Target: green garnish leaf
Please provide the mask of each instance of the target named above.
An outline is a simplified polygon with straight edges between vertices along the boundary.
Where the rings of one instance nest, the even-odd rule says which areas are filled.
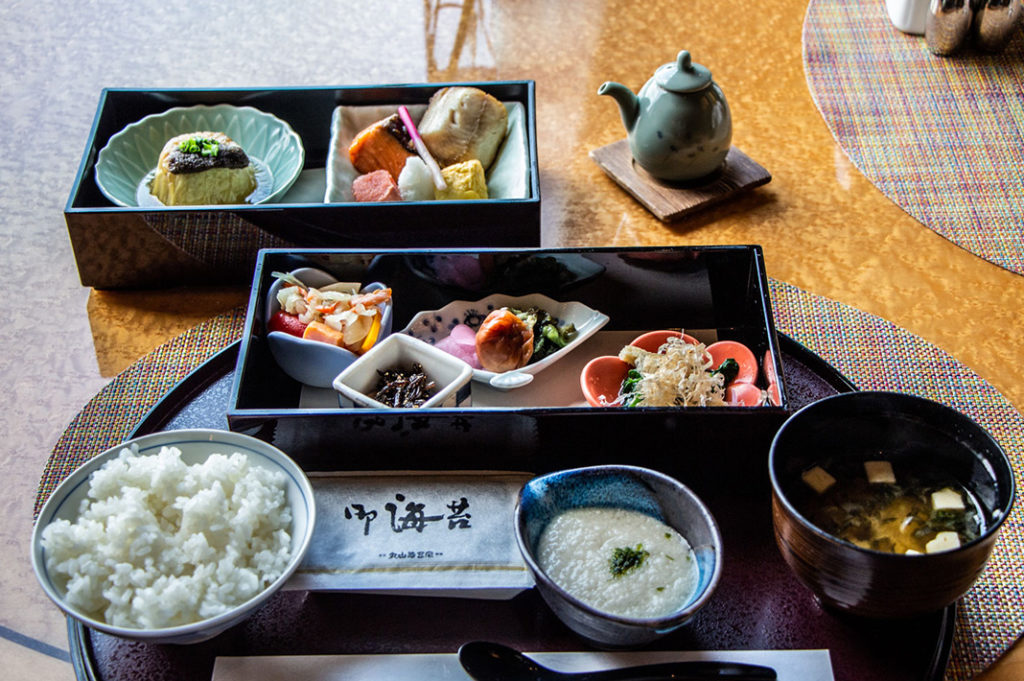
[[[735,379],[739,372],[740,367],[737,361],[732,358],[726,358],[719,367],[711,373],[717,373],[722,375],[724,380],[724,384],[727,385]]]
[[[637,407],[643,400],[643,394],[639,391],[638,386],[643,377],[640,371],[632,368],[628,370],[626,377],[623,381],[620,391],[623,405],[628,408]]]
[[[178,150],[184,153],[195,153],[203,156],[216,157],[219,152],[219,145],[218,141],[210,138],[202,138],[192,137],[179,143]]]
[[[644,550],[642,544],[637,544],[635,548],[627,547],[614,548],[612,557],[609,561],[609,566],[612,576],[616,578],[620,577],[627,573],[640,567],[649,555],[648,551]]]

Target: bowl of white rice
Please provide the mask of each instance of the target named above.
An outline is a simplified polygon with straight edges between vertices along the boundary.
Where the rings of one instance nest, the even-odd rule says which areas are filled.
[[[43,590],[64,612],[89,627],[115,636],[154,643],[194,643],[206,640],[245,620],[288,580],[306,554],[316,521],[312,488],[302,469],[280,450],[251,436],[211,429],[169,431],[142,436],[102,452],[74,471],[55,489],[39,513],[32,537],[32,564]]]

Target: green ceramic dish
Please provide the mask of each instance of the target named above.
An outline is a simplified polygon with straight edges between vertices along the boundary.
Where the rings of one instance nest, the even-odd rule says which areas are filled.
[[[128,126],[113,136],[99,153],[95,169],[96,183],[103,194],[116,205],[128,207],[139,206],[139,187],[156,167],[161,150],[168,139],[179,134],[206,130],[222,132],[238,142],[257,166],[259,183],[268,185],[254,203],[274,202],[279,199],[297,179],[304,165],[304,149],[300,137],[286,122],[254,108],[222,104],[213,106],[202,105],[173,108],[159,114],[150,115]],[[162,205],[153,197],[153,205]]]

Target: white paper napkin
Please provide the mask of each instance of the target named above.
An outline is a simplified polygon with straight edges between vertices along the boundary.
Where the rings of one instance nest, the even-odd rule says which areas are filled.
[[[481,598],[509,598],[533,585],[532,579],[521,557],[514,538],[513,514],[518,492],[531,475],[526,473],[441,472],[310,473],[318,514],[309,552],[285,588]]]
[[[462,668],[456,654],[356,655],[217,657],[212,681],[343,681],[472,681]],[[770,651],[661,651],[604,653],[591,652],[569,653],[526,653],[532,658],[544,665],[560,671],[577,672],[683,660],[723,660],[770,666],[776,670],[778,681],[834,681],[829,652],[825,650],[774,650]]]

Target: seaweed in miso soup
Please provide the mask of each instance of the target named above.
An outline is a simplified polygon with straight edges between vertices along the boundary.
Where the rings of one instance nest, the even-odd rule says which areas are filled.
[[[984,519],[977,502],[966,489],[952,478],[923,471],[903,469],[886,461],[856,461],[826,460],[804,472],[802,477],[806,485],[802,512],[813,523],[826,532],[863,548],[899,554],[931,553],[952,549],[978,537],[983,530]]]

